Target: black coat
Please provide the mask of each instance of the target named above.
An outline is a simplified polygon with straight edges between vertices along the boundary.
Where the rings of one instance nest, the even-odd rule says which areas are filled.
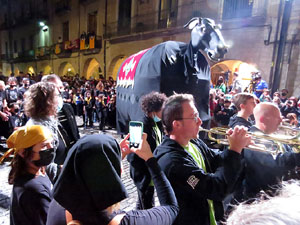
[[[56,156],[55,161],[57,164],[63,164],[64,161],[67,154],[69,150],[76,142],[80,137],[75,116],[73,109],[71,105],[67,103],[64,103],[62,110],[58,113],[58,121],[59,119],[58,127],[59,131],[58,133],[59,141],[59,145],[58,147]]]
[[[144,160],[140,158],[140,157],[133,153],[132,153],[127,156],[127,159],[130,164],[130,175],[138,189],[142,191],[144,191],[149,185],[151,180],[151,176],[148,170],[148,168]],[[153,129],[154,126],[155,128],[155,123],[152,118],[147,117],[145,116],[141,121],[143,122],[144,126],[144,133],[147,133],[147,141],[149,144],[152,151],[153,152],[157,146],[156,143],[156,135]],[[162,124],[159,121],[158,126],[163,134]]]
[[[300,166],[300,154],[294,153],[290,151],[288,146],[282,146],[288,151],[283,154],[278,154],[275,158],[269,153],[262,152],[246,149],[243,150],[242,155],[243,169],[238,181],[234,190],[233,198],[239,202],[247,200],[254,197],[262,190],[269,192],[274,190],[282,179],[286,175],[297,166]],[[255,127],[251,127],[249,131],[256,132],[260,131]]]
[[[154,155],[158,160],[159,164],[169,180],[174,190],[179,205],[180,211],[174,224],[183,225],[203,225],[201,224],[210,225],[209,210],[207,199],[213,200],[216,219],[218,221],[222,219],[224,212],[223,207],[221,202],[229,191],[232,189],[232,185],[236,181],[239,170],[241,169],[240,154],[233,151],[226,150],[222,152],[208,148],[200,139],[194,140],[191,142],[196,145],[204,158],[207,173],[205,173],[203,169],[199,168],[192,156],[183,149],[178,143],[166,136],[165,137],[161,145],[156,148]]]
[[[236,115],[235,115],[231,117],[229,121],[229,124],[228,124],[230,128],[234,128],[234,127],[239,125],[240,126],[244,126],[248,128],[250,128],[252,125],[253,124],[249,121],[243,118]]]

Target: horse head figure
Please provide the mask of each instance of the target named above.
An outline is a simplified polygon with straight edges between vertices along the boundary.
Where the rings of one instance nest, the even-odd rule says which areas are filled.
[[[227,52],[228,47],[226,45],[222,35],[220,31],[222,25],[215,24],[214,20],[207,18],[194,17],[183,27],[187,27],[192,30],[191,33],[191,42],[193,49],[194,53],[201,49],[206,53],[210,60],[217,61],[222,58]]]

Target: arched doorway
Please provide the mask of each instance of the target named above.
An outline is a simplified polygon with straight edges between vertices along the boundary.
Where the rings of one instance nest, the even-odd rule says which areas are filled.
[[[127,57],[128,56],[119,56],[115,58],[114,58],[110,64],[108,72],[108,76],[114,77],[113,78],[115,81],[117,78],[117,74],[121,65],[123,62]]]
[[[27,73],[29,73],[31,75],[36,74],[34,68],[31,66],[30,65],[27,69]]]
[[[46,65],[43,70],[43,72],[45,75],[50,74],[53,72],[52,69],[53,68],[49,65]]]
[[[234,72],[238,72],[239,74],[239,78],[241,81],[243,91],[249,85],[252,78],[251,75],[252,72],[256,72],[258,71],[256,67],[255,66],[239,60],[225,60],[214,64],[211,68],[211,80],[213,84],[214,85],[215,85],[219,77],[219,76],[223,76],[225,81],[227,80],[227,84],[229,87],[232,83],[233,74]]]
[[[94,58],[90,58],[88,59],[87,59],[84,65],[83,74],[84,77],[86,77],[86,79],[95,78],[95,79],[99,79],[99,76],[102,75],[103,75],[99,62]]]
[[[18,67],[15,66],[14,69],[14,74],[17,75],[18,75],[20,71]]]
[[[77,73],[76,72],[74,68],[71,63],[67,62],[62,63],[59,67],[58,74],[60,76],[73,76]]]

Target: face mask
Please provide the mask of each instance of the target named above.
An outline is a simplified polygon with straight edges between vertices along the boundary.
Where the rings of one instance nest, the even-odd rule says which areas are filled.
[[[60,95],[60,97],[58,97],[58,101],[57,112],[61,111],[61,110],[63,107],[63,99]]]
[[[280,95],[285,96],[287,95],[287,93],[283,93]]]
[[[10,88],[14,88],[16,86],[14,85],[10,85]]]
[[[55,153],[54,148],[49,148],[51,149],[47,149],[39,152],[40,158],[39,160],[32,161],[34,164],[35,165],[38,167],[46,166],[53,162],[54,159],[56,154]]]
[[[154,115],[153,119],[156,123],[161,121],[161,119],[155,115]]]
[[[29,85],[27,83],[23,85],[26,87],[26,89]]]

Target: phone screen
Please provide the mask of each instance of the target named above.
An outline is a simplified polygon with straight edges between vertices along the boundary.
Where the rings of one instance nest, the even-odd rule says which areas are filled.
[[[142,122],[134,121],[130,121],[129,125],[130,139],[130,147],[138,147],[142,139],[143,128],[143,124]]]

